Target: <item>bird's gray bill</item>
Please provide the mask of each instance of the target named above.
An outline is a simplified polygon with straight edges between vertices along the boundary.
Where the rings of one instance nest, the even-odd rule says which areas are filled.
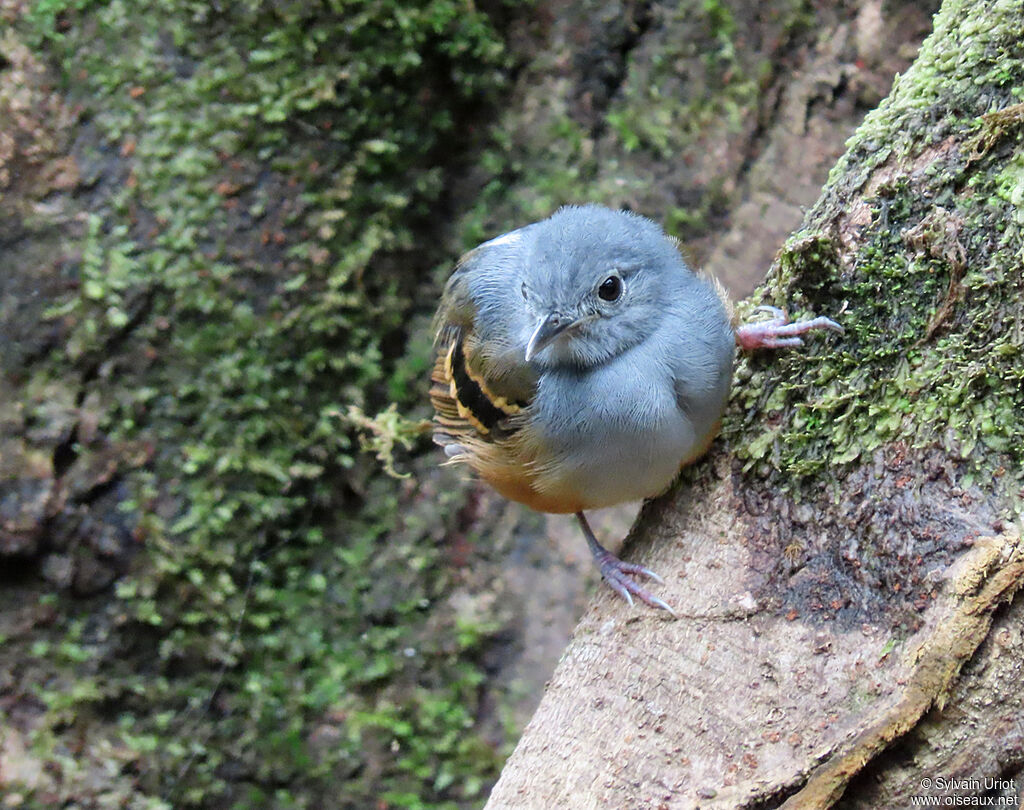
[[[528,343],[525,354],[526,362],[530,361],[559,335],[575,323],[572,319],[557,313],[550,313],[539,322]]]

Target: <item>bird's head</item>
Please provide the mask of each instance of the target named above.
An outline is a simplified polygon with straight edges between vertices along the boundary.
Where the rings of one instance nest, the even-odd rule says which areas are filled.
[[[692,275],[682,260],[674,241],[667,237],[657,224],[637,215],[596,206],[564,207],[534,228],[523,262],[519,290],[526,312],[521,339],[527,361],[542,368],[564,366],[587,368],[606,362],[648,338],[656,330],[666,311],[666,299],[678,290],[684,277]]]

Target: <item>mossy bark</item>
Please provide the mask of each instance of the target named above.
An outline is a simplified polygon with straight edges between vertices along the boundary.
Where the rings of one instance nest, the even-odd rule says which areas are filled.
[[[1019,800],[1024,734],[1020,672],[1024,664],[1024,601],[1013,596],[1024,581],[1020,532],[1024,451],[1024,330],[1019,305],[1024,289],[1024,67],[1024,8],[1014,0],[947,1],[917,61],[854,136],[818,201],[786,245],[754,301],[835,316],[847,327],[845,336],[814,341],[804,351],[742,360],[722,438],[709,456],[666,496],[647,505],[633,533],[632,557],[662,573],[669,584],[661,593],[683,616],[677,621],[628,607],[608,593],[600,593],[581,622],[541,704],[492,794],[488,807],[898,807],[925,793],[956,803],[982,796]]]
[[[550,670],[590,560],[570,521],[557,518],[548,528],[572,527],[564,545],[550,552],[541,518],[455,480],[424,440],[397,462],[412,477],[396,483],[355,442],[382,453],[409,434],[394,410],[424,415],[432,311],[441,277],[459,250],[571,202],[589,200],[643,211],[685,240],[696,260],[742,289],[760,272],[818,189],[850,131],[915,52],[935,1],[819,0],[560,0],[512,4],[374,0],[353,4],[218,4],[0,1],[0,656],[0,793],[11,806],[47,808],[66,802],[156,806],[315,806],[477,807],[519,719],[505,720],[509,695],[526,707]],[[785,465],[774,487],[823,457],[796,453],[818,416],[812,410],[781,418],[806,400],[754,366],[743,369],[753,420],[749,426],[734,413],[727,437],[743,464]],[[797,570],[789,611],[824,569],[817,547],[806,553],[766,504],[757,561],[774,577],[783,540]],[[835,249],[831,235],[814,232],[792,247],[789,267],[810,279]],[[722,618],[741,617],[770,587],[742,594],[724,588]],[[939,214],[907,238],[930,257],[927,239],[956,223]],[[948,315],[928,320],[941,340]],[[863,511],[879,526],[887,512]]]

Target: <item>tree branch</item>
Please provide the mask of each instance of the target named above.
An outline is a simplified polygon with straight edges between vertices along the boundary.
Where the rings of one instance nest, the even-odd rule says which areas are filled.
[[[1024,295],[1022,124],[1024,61],[1020,2],[947,0],[917,61],[853,138],[818,202],[783,249],[756,301],[837,317],[848,330],[843,338],[816,341],[802,352],[743,360],[722,437],[708,458],[666,496],[646,506],[631,536],[633,557],[667,576],[663,595],[684,617],[677,621],[624,605],[602,590],[590,606],[487,806],[491,810],[527,807],[779,807],[894,806],[925,790],[924,776],[995,776],[1021,765],[1004,751],[1019,702],[1017,680],[992,676],[1024,661],[1020,600],[998,614],[1024,581],[1018,520],[1024,495],[1024,329],[1018,303]],[[910,765],[881,755],[897,739],[917,753]],[[924,735],[946,727],[957,730],[955,743],[939,744]],[[931,793],[951,790],[946,780],[934,780]]]

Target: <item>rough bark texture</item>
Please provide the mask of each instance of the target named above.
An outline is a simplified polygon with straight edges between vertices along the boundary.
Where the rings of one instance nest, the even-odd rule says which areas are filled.
[[[560,0],[546,6],[549,16],[543,44],[518,77],[504,126],[512,134],[518,172],[504,178],[498,199],[484,197],[479,209],[490,225],[481,238],[547,215],[562,202],[596,201],[640,211],[672,228],[695,264],[714,274],[740,299],[760,282],[780,244],[800,222],[863,116],[883,99],[895,74],[907,70],[927,32],[939,4],[846,0],[838,3],[740,0],[719,5],[688,2],[637,3],[630,0]],[[506,643],[496,653],[498,691],[513,695],[517,730],[527,723],[582,611],[586,593],[598,584],[575,520],[549,515],[539,527],[537,515],[478,484],[464,528],[485,538],[464,570],[474,572],[464,583],[469,593],[498,593],[512,620]],[[638,511],[636,503],[590,515],[593,525],[611,544],[620,543]],[[578,125],[579,141],[561,135]],[[538,587],[537,570],[545,571],[543,588]],[[624,136],[639,141],[624,150]]]
[[[411,15],[397,29],[387,0],[359,19],[337,4],[0,2],[0,794],[11,807],[110,806],[479,807],[511,736],[525,723],[579,613],[592,567],[571,519],[544,519],[440,469],[427,440],[396,460],[413,478],[392,483],[355,438],[397,440],[385,422],[337,421],[349,405],[424,414],[430,321],[442,275],[461,249],[579,200],[631,207],[666,224],[702,265],[745,294],[813,200],[855,126],[914,58],[936,0],[594,0],[405,4]],[[1015,114],[973,119],[975,109],[1014,108],[1017,64],[994,44],[966,54],[955,116],[911,93],[917,115],[877,119],[860,143],[889,145],[857,163],[873,185],[869,205],[836,215],[853,192],[836,193],[787,252],[773,301],[822,311],[846,300],[847,339],[747,365],[709,486],[729,533],[692,541],[675,530],[671,503],[648,509],[670,551],[687,554],[669,598],[705,619],[688,634],[691,678],[679,682],[671,633],[655,636],[672,693],[706,708],[701,745],[668,755],[669,766],[704,749],[700,786],[657,801],[685,807],[731,785],[763,748],[713,745],[733,681],[770,706],[784,699],[762,677],[782,679],[792,715],[757,727],[768,743],[838,738],[800,727],[801,689],[848,660],[829,655],[828,621],[865,634],[865,658],[914,632],[920,606],[936,604],[966,632],[981,633],[998,584],[966,597],[938,596],[938,578],[979,509],[943,501],[965,474],[1019,469],[1019,384],[1001,311],[984,303],[1011,296],[988,283],[1018,232],[994,233],[971,206],[1018,228]],[[897,741],[898,762],[875,757],[842,801],[885,807],[913,788],[922,751],[949,763],[948,773],[1015,773],[1021,750],[1020,698],[982,687],[1019,678],[1021,636],[1010,618],[1001,621],[952,687],[958,718],[932,711]],[[915,200],[929,176],[906,180],[900,170],[917,153],[948,158],[939,168],[989,179],[976,190],[953,179],[937,204]],[[860,761],[921,711],[922,701],[905,700],[854,744],[836,743],[843,763]],[[765,617],[781,613],[808,644],[781,655]],[[751,627],[761,628],[764,666],[731,669]],[[609,806],[639,806],[656,794],[634,785],[635,801],[605,775]],[[615,751],[650,733],[607,716]],[[626,660],[598,637],[584,652],[613,669]],[[628,778],[635,767],[583,748],[579,755]],[[815,500],[831,462],[845,499]],[[899,444],[913,385],[918,443]],[[942,144],[965,125],[976,139],[956,153]],[[615,613],[630,622],[627,640],[652,616]],[[744,710],[721,733],[747,734]],[[535,791],[523,803],[546,807],[551,793]],[[949,671],[930,663],[921,670],[940,683]],[[424,129],[422,101],[442,114]],[[907,267],[882,261],[900,252],[915,257]],[[660,694],[640,679],[627,695]],[[842,702],[841,684],[815,700]],[[1007,741],[996,750],[976,729]],[[1009,446],[998,459],[984,442]]]
[[[944,4],[918,60],[852,140],[820,199],[779,256],[760,301],[839,316],[848,330],[841,339],[816,341],[806,352],[743,361],[723,437],[708,459],[666,496],[647,505],[633,533],[632,557],[662,573],[669,584],[659,592],[682,614],[678,621],[627,606],[603,591],[586,612],[532,720],[490,798],[487,808],[903,807],[925,793],[951,803],[983,798],[1018,807],[1024,751],[1021,690],[1024,602],[1013,597],[1024,580],[1024,554],[1019,529],[1024,389],[1020,300],[1024,288],[1022,123],[1024,119],[1024,13],[1019,2],[950,2]]]

